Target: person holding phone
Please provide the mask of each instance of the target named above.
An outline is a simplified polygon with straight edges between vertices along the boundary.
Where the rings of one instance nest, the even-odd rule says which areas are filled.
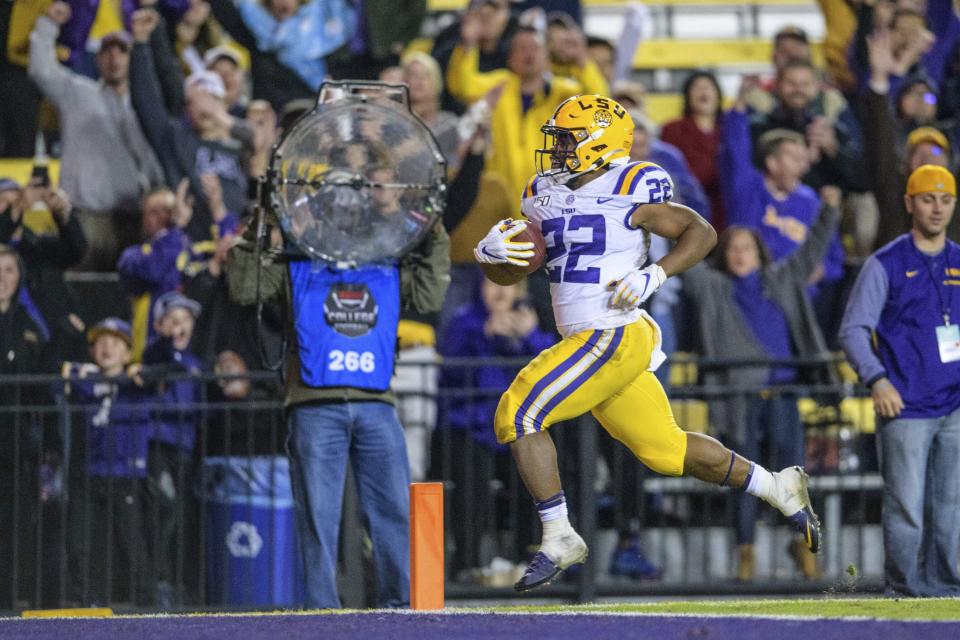
[[[81,359],[85,352],[84,323],[76,312],[78,306],[64,280],[64,271],[80,262],[87,248],[87,239],[69,198],[62,188],[50,186],[48,176],[40,165],[27,185],[23,188],[12,178],[0,178],[0,243],[16,247],[26,268],[24,279],[25,290],[21,295],[21,301],[31,312],[46,339],[51,341],[53,351],[68,359]]]

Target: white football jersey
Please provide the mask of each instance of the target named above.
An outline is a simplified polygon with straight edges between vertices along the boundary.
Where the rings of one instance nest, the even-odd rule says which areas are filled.
[[[612,169],[602,176],[575,190],[546,177],[534,176],[528,183],[521,197],[521,210],[528,220],[537,225],[545,239],[546,253],[545,267],[549,276],[553,308],[559,331],[565,337],[587,329],[607,329],[626,325],[636,321],[642,313],[639,309],[626,310],[610,308],[612,291],[609,285],[631,271],[642,267],[647,257],[650,236],[644,229],[631,227],[629,219],[639,205],[667,201],[673,197],[673,184],[668,174],[658,165],[647,162],[629,162]]]

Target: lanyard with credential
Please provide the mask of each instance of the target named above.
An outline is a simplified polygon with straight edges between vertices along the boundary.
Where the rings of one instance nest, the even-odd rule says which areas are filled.
[[[952,305],[953,290],[949,288],[949,294],[945,305],[940,282],[934,275],[934,271],[930,264],[933,260],[924,256],[924,262],[938,297],[945,326],[950,326],[950,312]],[[950,260],[950,245],[947,243],[944,250],[945,265],[946,273],[951,275]]]

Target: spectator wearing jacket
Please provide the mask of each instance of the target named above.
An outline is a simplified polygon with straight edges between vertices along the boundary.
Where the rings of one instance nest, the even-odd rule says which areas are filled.
[[[16,599],[24,595],[32,600],[32,591],[23,587],[31,583],[33,562],[24,562],[23,558],[32,558],[33,541],[37,535],[32,518],[36,510],[37,480],[37,461],[41,453],[37,449],[37,443],[46,441],[44,446],[49,448],[50,442],[42,436],[44,425],[33,418],[25,419],[15,413],[0,414],[0,490],[8,498],[0,502],[0,522],[11,523],[16,512],[23,523],[19,528],[0,526],[0,605],[9,608],[17,606]],[[0,366],[0,375],[16,375],[48,372],[52,370],[49,348],[41,330],[29,311],[18,299],[25,271],[16,250],[0,244]],[[36,385],[9,382],[0,386],[0,407],[49,404],[51,398]],[[16,592],[13,580],[17,574],[22,592]]]
[[[745,104],[743,98],[751,84],[745,80],[737,102],[725,116],[722,131],[721,177],[728,225],[734,224],[757,230],[775,261],[789,256],[803,243],[818,214],[820,203],[816,192],[801,182],[809,167],[807,144],[803,136],[795,131],[779,129],[768,132],[758,142],[757,159],[761,168],[757,168],[752,161],[753,155]],[[843,272],[843,250],[836,234],[824,259],[822,271],[818,270],[815,278],[829,283],[839,280]]]
[[[960,294],[960,245],[948,239],[945,233],[956,206],[956,185],[954,175],[939,165],[922,165],[909,176],[904,201],[914,223],[910,231],[880,249],[865,261],[850,297],[840,334],[844,350],[863,384],[869,387],[879,419],[878,432],[881,474],[884,481],[882,517],[885,555],[884,574],[888,595],[954,597],[960,594],[960,574],[958,568],[960,517],[960,361]]]
[[[75,312],[77,304],[64,279],[64,270],[80,262],[84,255],[87,245],[83,230],[64,190],[43,186],[36,177],[25,189],[9,178],[0,178],[0,243],[9,244],[16,247],[26,267],[25,287],[21,289],[21,302],[36,309],[34,316],[50,343],[52,352],[65,359],[77,359],[84,352],[83,322]]]
[[[507,478],[510,460],[506,449],[498,444],[489,427],[493,419],[500,393],[512,380],[520,366],[507,366],[490,363],[479,366],[453,365],[442,369],[440,383],[442,388],[471,392],[469,396],[459,395],[445,399],[439,406],[443,428],[434,432],[431,476],[453,480],[456,504],[473,504],[452,526],[456,549],[450,561],[453,576],[462,570],[481,565],[480,548],[469,543],[478,539],[478,533],[496,534],[496,528],[507,528],[505,523],[496,524],[496,496],[491,493],[491,481]],[[484,278],[478,300],[458,308],[451,323],[457,330],[446,335],[440,347],[443,358],[513,359],[531,358],[555,342],[554,337],[539,328],[537,314],[525,298],[522,285],[499,286]],[[517,531],[532,538],[532,531]],[[518,517],[518,522],[530,522],[529,518]],[[520,498],[519,504],[530,503]]]
[[[353,465],[362,510],[369,523],[377,574],[377,607],[400,607],[409,603],[409,470],[404,436],[389,386],[394,367],[400,309],[426,314],[439,311],[449,282],[449,240],[442,226],[436,223],[419,245],[394,264],[378,264],[343,270],[330,266],[318,268],[308,260],[259,263],[253,229],[230,251],[226,274],[232,298],[239,304],[277,301],[285,313],[287,335],[285,402],[288,418],[288,446],[300,544],[306,569],[306,603],[307,607],[334,608],[341,606],[335,579],[344,478],[348,461]],[[353,313],[366,329],[357,336]],[[362,301],[362,310],[349,305],[353,300]],[[280,248],[279,233],[273,246]]]
[[[253,151],[253,134],[246,122],[228,115],[224,101],[225,91],[221,77],[206,70],[193,73],[184,83],[186,99],[185,118],[166,110],[149,39],[157,24],[154,12],[137,13],[134,27],[136,40],[131,57],[131,96],[134,108],[148,139],[161,160],[169,185],[178,184],[184,177],[189,179],[191,192],[196,201],[195,211],[185,231],[194,243],[218,239],[218,216],[223,214],[214,208],[203,183],[203,176],[210,174],[217,176],[226,211],[238,216],[246,210],[248,185],[245,165]]]
[[[550,76],[546,47],[542,34],[531,28],[519,28],[512,37],[507,69],[484,72],[479,68],[479,47],[482,25],[468,13],[463,22],[462,43],[454,49],[447,72],[447,84],[452,95],[467,104],[483,98],[494,86],[504,85],[503,91],[494,109],[491,123],[492,151],[487,161],[486,170],[500,175],[508,182],[511,193],[521,193],[531,173],[531,158],[542,143],[541,126],[550,118],[558,103],[571,96],[582,93],[607,94],[607,83],[593,61],[583,60],[574,70],[577,77],[573,79]]]
[[[825,92],[817,69],[808,60],[791,60],[778,69],[773,92],[776,99],[772,110],[767,113],[758,113],[751,120],[752,140],[757,141],[767,131],[782,129],[795,131],[805,137],[811,162],[808,173],[804,175],[804,182],[816,190],[827,184],[838,186],[845,191],[862,191],[867,188],[863,152],[862,134],[855,115],[839,94]]]
[[[477,68],[482,72],[489,72],[507,68],[510,49],[513,35],[518,27],[517,19],[511,14],[511,0],[471,0],[465,13],[461,19],[445,28],[436,36],[431,54],[438,62],[445,77],[455,48],[462,44],[462,32],[464,24],[473,21],[479,23],[477,38],[478,55]],[[445,86],[442,98],[441,108],[459,113],[464,109],[465,105],[451,93],[449,86]]]
[[[453,173],[459,168],[461,159],[458,153],[461,141],[458,131],[459,118],[456,114],[441,109],[440,98],[443,88],[443,78],[437,61],[427,54],[419,52],[412,52],[405,55],[401,61],[403,80],[409,87],[411,110],[421,118],[434,135],[447,162],[449,168]]]
[[[129,323],[112,316],[97,323],[88,333],[92,363],[65,362],[63,366],[64,388],[70,404],[80,410],[71,413],[75,424],[68,464],[69,505],[68,510],[68,598],[85,606],[100,605],[131,596],[136,605],[154,605],[151,556],[146,538],[145,510],[148,444],[152,428],[150,412],[151,394],[137,381],[135,369],[130,369],[132,340]],[[133,579],[132,584],[125,585],[127,575]],[[113,584],[113,594],[107,589]]]
[[[684,105],[682,118],[666,123],[661,132],[661,140],[677,147],[683,154],[693,174],[701,184],[710,202],[711,224],[721,233],[726,226],[723,205],[720,174],[720,152],[721,134],[720,129],[723,118],[722,93],[714,75],[704,72],[695,72],[685,81],[683,89]]]
[[[728,227],[718,244],[716,269],[703,263],[682,274],[684,290],[696,307],[704,357],[722,359],[787,360],[798,357],[826,357],[829,351],[818,325],[807,290],[807,282],[823,259],[834,236],[839,216],[840,193],[834,188],[825,190],[823,207],[801,246],[787,258],[772,261],[758,230],[740,226]],[[737,395],[711,404],[711,420],[729,442],[757,457],[765,440],[771,453],[773,467],[803,464],[804,448],[803,430],[794,394],[775,394],[768,397]],[[703,382],[751,389],[793,384],[803,379],[796,367],[743,366],[706,374]],[[739,555],[738,579],[751,580],[754,576],[754,537],[758,503],[753,497],[737,498],[736,533]],[[811,578],[818,574],[813,556],[799,540],[789,548],[804,576]]]
[[[899,7],[890,2],[859,4],[857,30],[851,50],[851,68],[856,75],[860,91],[865,90],[870,78],[868,45],[870,37],[882,33],[889,33],[895,65],[891,75],[891,94],[897,94],[900,85],[908,75],[921,73],[938,85],[943,81],[950,57],[960,39],[960,19],[957,15],[952,0],[927,0],[925,13],[912,7]]]
[[[65,23],[57,42],[68,50],[66,65],[76,72],[93,78],[97,77],[97,70],[91,59],[91,52],[96,52],[101,39],[111,32],[129,29],[133,15],[139,7],[154,6],[163,13],[166,20],[175,24],[191,4],[191,0],[119,0],[115,2],[93,2],[82,0],[65,0],[71,10],[71,19]]]
[[[951,145],[948,137],[932,126],[923,126],[907,130],[910,121],[899,118],[889,100],[896,66],[890,33],[883,30],[869,39],[870,78],[861,95],[861,108],[864,130],[871,132],[865,139],[865,152],[868,171],[872,179],[870,186],[876,198],[879,211],[875,246],[884,246],[906,232],[912,224],[906,210],[903,196],[908,176],[920,166],[928,164],[950,167]],[[954,241],[960,241],[960,219],[955,217],[948,229],[948,236]]]
[[[115,32],[102,37],[96,59],[100,77],[99,82],[72,72],[56,60],[55,43],[60,27],[69,20],[72,11],[67,3],[58,1],[52,4],[45,15],[38,18],[31,36],[29,76],[58,110],[63,148],[60,181],[62,187],[78,210],[90,248],[86,265],[102,269],[112,268],[140,196],[163,182],[162,170],[132,107],[128,81],[130,57],[130,38],[125,32]]]
[[[24,304],[21,292],[27,276],[21,257],[14,247],[0,244],[0,331],[0,353],[4,354],[0,361],[0,374],[40,373],[51,370],[52,356],[47,339],[35,306]],[[4,406],[23,403],[20,398],[27,386],[22,389],[14,384],[0,389],[0,397]]]
[[[366,0],[361,3],[354,3],[359,9],[356,28],[347,45],[329,58],[330,75],[336,79],[376,79],[382,71],[398,64],[400,55],[407,47],[409,43],[420,36],[427,10],[427,0]]]
[[[37,18],[47,10],[51,0],[24,0],[17,2],[0,2],[0,95],[5,96],[0,102],[0,157],[31,157],[34,151],[41,95],[34,83],[28,77],[27,68],[29,56],[29,35]]]
[[[150,500],[152,547],[156,549],[158,586],[158,600],[168,604],[180,604],[193,597],[197,584],[199,559],[193,556],[196,546],[189,543],[199,537],[199,524],[197,504],[192,491],[195,469],[195,450],[199,420],[200,384],[193,377],[201,373],[202,365],[190,348],[197,316],[201,310],[200,304],[176,291],[170,291],[157,298],[152,307],[153,322],[156,335],[143,354],[143,364],[146,370],[161,380],[152,412],[153,425],[148,462],[148,476],[151,487]],[[188,550],[183,562],[178,561],[179,549]]]
[[[256,35],[245,23],[237,6],[232,0],[210,0],[210,6],[214,17],[235,42],[246,49],[250,55],[250,69],[252,81],[252,100],[266,100],[278,114],[288,102],[300,99],[310,99],[315,102],[317,93],[298,75],[280,60],[277,51],[259,49]]]
[[[776,84],[781,72],[789,65],[796,62],[805,63],[813,63],[813,49],[807,32],[797,25],[785,25],[774,34],[771,56],[772,69],[776,77],[764,81],[747,94],[746,100],[751,113],[768,114],[777,107]],[[847,101],[838,89],[825,85],[820,88],[821,93],[820,100],[823,110],[830,117],[846,107]]]
[[[307,86],[316,92],[327,75],[327,66],[325,57],[347,42],[355,34],[357,17],[352,5],[344,0],[270,0],[266,7],[257,0],[238,0],[237,7],[244,24],[254,37],[258,51],[275,52],[280,63],[298,75]]]

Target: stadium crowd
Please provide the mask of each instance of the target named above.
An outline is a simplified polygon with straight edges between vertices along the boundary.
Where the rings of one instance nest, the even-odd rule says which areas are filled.
[[[65,402],[90,407],[85,451],[64,482],[86,488],[70,495],[92,509],[69,516],[67,527],[114,527],[118,548],[128,557],[138,604],[171,605],[176,534],[171,528],[177,495],[156,488],[195,472],[197,419],[180,409],[202,395],[197,373],[240,374],[263,368],[255,311],[230,299],[227,285],[228,253],[249,226],[256,181],[266,170],[271,147],[296,118],[311,108],[323,79],[380,79],[408,84],[412,109],[433,132],[448,162],[451,190],[443,224],[450,236],[451,285],[439,314],[404,316],[398,328],[399,362],[434,363],[394,379],[414,479],[441,478],[468,486],[462,499],[486,505],[492,480],[507,474],[507,452],[492,436],[496,394],[434,402],[437,389],[504,390],[514,370],[494,363],[468,369],[442,365],[442,358],[532,357],[557,337],[543,272],[512,288],[484,282],[471,251],[496,220],[519,215],[517,203],[543,139],[540,128],[561,100],[580,93],[608,94],[630,111],[636,126],[632,158],[660,163],[672,177],[675,198],[711,221],[721,238],[712,263],[695,268],[658,292],[651,306],[667,351],[693,351],[712,358],[828,360],[840,347],[838,332],[850,290],[866,257],[909,229],[903,195],[911,172],[924,164],[956,169],[960,135],[960,20],[950,0],[825,1],[826,68],[817,66],[811,41],[801,28],[786,25],[775,34],[769,72],[744,77],[737,96],[725,96],[711,71],[694,71],[682,86],[683,110],[662,127],[645,112],[645,87],[627,77],[613,77],[616,57],[634,54],[583,30],[580,1],[477,0],[443,28],[422,39],[427,1],[339,0],[24,0],[0,2],[0,158],[34,158],[29,181],[0,180],[0,375],[61,372],[68,384],[58,392],[0,389],[4,406]],[[805,441],[795,395],[712,401],[710,423],[719,437],[753,456],[769,448],[773,467],[804,463]],[[702,382],[785,385],[836,381],[836,370],[822,363],[808,366],[756,366],[707,371]],[[0,491],[44,490],[37,459],[55,461],[58,437],[47,436],[42,457],[0,446]],[[101,546],[68,549],[72,577],[92,575],[90,585],[70,584],[69,601],[108,602]],[[478,530],[505,526],[490,509],[452,527],[458,550],[449,565],[454,574],[480,565],[482,553],[464,541]],[[735,522],[740,580],[753,579],[756,500],[739,503]],[[648,580],[660,574],[636,546],[636,527],[627,526],[610,572]],[[119,290],[107,281],[93,296],[79,296],[67,272],[117,272]],[[269,306],[263,316],[268,353],[278,353],[284,320]],[[215,385],[217,397],[239,400],[269,393],[236,381]],[[0,542],[0,585],[9,585],[13,551],[6,526]],[[816,562],[800,544],[790,551],[806,578],[820,575]],[[100,511],[110,491],[125,509],[109,526]],[[111,443],[93,437],[104,420],[115,429]],[[10,587],[0,587],[0,609],[15,605]],[[47,156],[59,159],[59,181],[51,184]],[[948,237],[960,242],[960,217],[954,217]],[[90,376],[119,381],[114,388],[84,381]],[[3,499],[4,522],[16,510]],[[441,456],[441,442],[456,458]],[[471,481],[461,478],[469,460]]]

